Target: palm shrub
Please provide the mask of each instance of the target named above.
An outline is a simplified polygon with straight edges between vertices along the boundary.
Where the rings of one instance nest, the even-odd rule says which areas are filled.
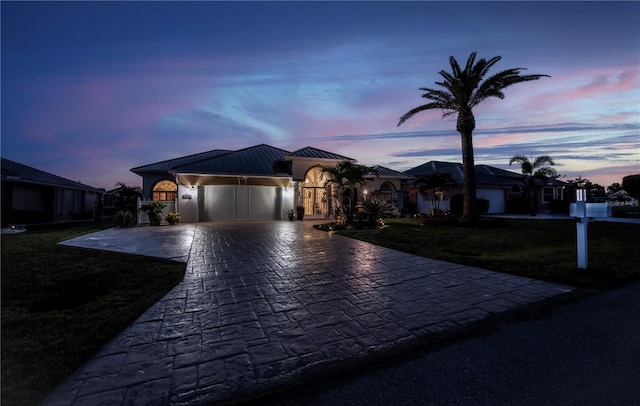
[[[128,227],[133,225],[137,222],[132,212],[127,210],[120,210],[116,212],[114,219],[115,225],[118,227]]]
[[[369,215],[371,219],[375,220],[383,218],[391,217],[393,210],[392,206],[390,202],[377,199],[371,199],[363,202],[362,207],[365,213]]]

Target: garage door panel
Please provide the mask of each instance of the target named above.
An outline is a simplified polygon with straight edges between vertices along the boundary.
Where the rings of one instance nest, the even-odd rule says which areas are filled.
[[[489,209],[489,214],[498,213],[502,213],[506,212],[505,201],[505,191],[502,189],[477,189],[477,197],[478,199],[482,198],[487,200],[490,202]]]
[[[250,209],[250,213],[249,218],[252,220],[273,220],[276,218],[277,188],[266,186],[251,186]]]
[[[277,188],[270,186],[221,185],[208,185],[204,187],[204,200],[199,207],[199,221],[223,221],[246,220],[273,220],[278,218],[276,211],[277,207]]]
[[[205,221],[230,221],[235,220],[235,190],[236,186],[232,185],[214,185],[214,186],[205,186],[205,204],[208,220]]]

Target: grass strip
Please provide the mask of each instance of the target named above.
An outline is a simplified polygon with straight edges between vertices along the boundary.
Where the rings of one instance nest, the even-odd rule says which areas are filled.
[[[640,277],[640,225],[614,222],[593,222],[588,225],[589,265],[587,270],[577,269],[576,236],[576,226],[574,220],[490,219],[485,219],[476,227],[462,227],[422,225],[422,219],[385,219],[385,226],[380,229],[351,229],[340,231],[340,234],[412,254],[512,274],[587,288],[605,289],[617,286]]]
[[[1,349],[2,404],[19,406],[36,404],[103,346],[167,293],[183,279],[186,266],[172,261],[119,253],[64,246],[56,244],[64,240],[110,227],[111,221],[86,222],[31,230],[18,234],[6,234],[2,236],[1,275],[2,328]]]

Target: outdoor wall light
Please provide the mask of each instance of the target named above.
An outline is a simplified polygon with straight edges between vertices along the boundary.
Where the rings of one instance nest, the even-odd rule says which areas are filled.
[[[578,188],[580,189],[576,189],[576,201],[579,202],[587,201],[587,190],[582,188]]]

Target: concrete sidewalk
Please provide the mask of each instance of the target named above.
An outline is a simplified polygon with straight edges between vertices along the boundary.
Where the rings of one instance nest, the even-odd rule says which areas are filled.
[[[373,360],[461,334],[488,323],[562,299],[567,299],[579,293],[570,287],[419,257],[313,229],[314,221],[298,222],[240,222],[140,228],[136,231],[113,229],[65,242],[70,245],[118,250],[114,241],[131,253],[131,246],[166,238],[181,242],[181,247],[171,254],[173,258],[186,258],[187,241],[192,238],[184,281],[146,312],[44,400],[43,405],[200,405],[241,400],[334,371],[355,368]],[[100,243],[102,234],[112,242]]]

